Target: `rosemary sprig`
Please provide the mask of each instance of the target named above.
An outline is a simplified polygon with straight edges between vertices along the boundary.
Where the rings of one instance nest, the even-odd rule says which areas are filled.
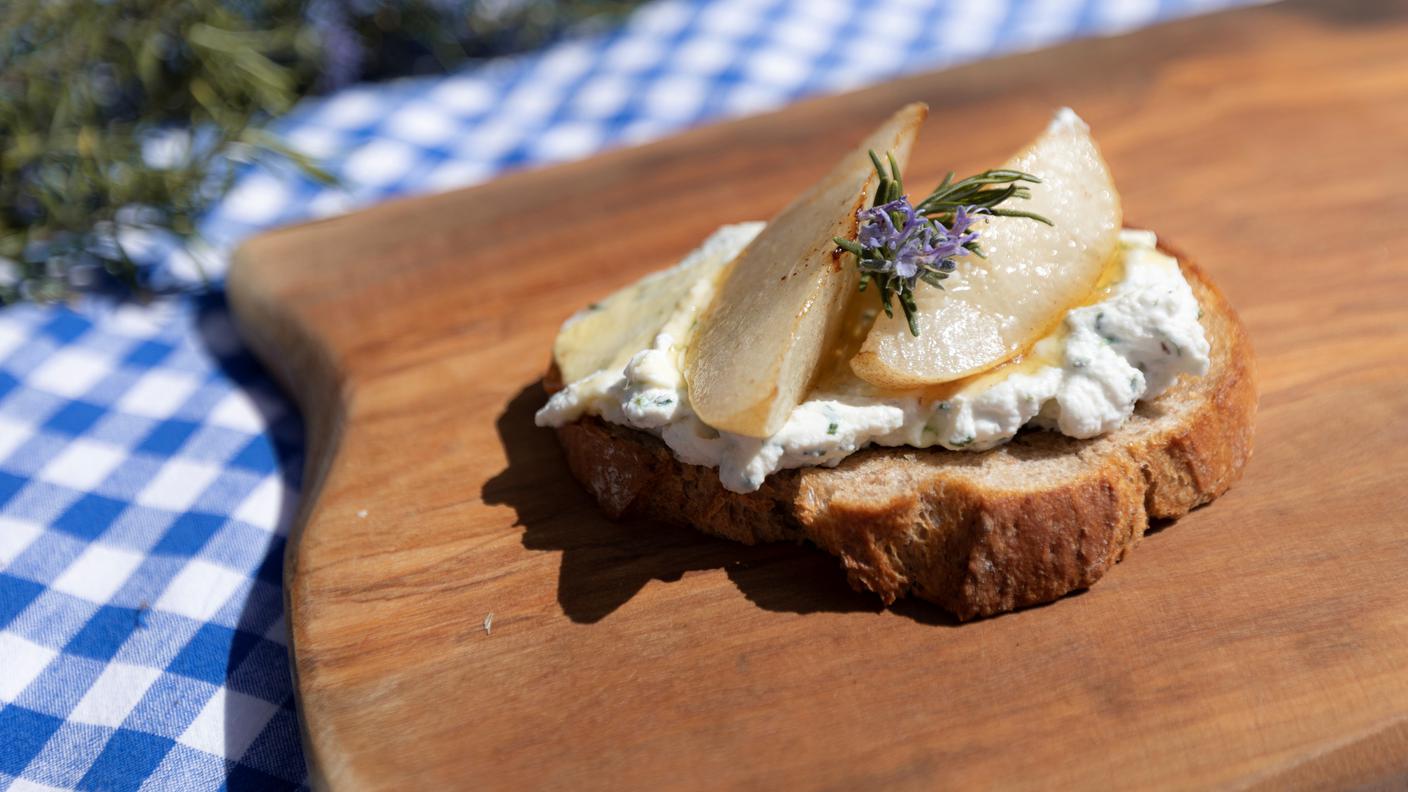
[[[955,268],[954,258],[970,253],[985,257],[978,243],[979,231],[971,227],[979,215],[1024,218],[1051,225],[1051,221],[1037,214],[1005,207],[1007,201],[1031,198],[1030,184],[1041,183],[1037,176],[1011,169],[991,169],[954,182],[954,172],[949,172],[938,186],[917,205],[908,200],[899,166],[891,153],[883,160],[872,150],[868,154],[879,179],[871,207],[857,213],[860,224],[857,240],[834,238],[835,245],[854,256],[860,273],[859,291],[866,291],[873,282],[887,316],[893,316],[892,301],[898,300],[912,335],[919,336],[914,287],[921,281],[939,289]]]

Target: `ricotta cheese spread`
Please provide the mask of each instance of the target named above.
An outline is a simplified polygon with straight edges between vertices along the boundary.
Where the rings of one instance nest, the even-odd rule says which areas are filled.
[[[650,345],[633,355],[622,370],[602,370],[573,382],[552,396],[536,416],[538,426],[562,426],[587,414],[657,435],[684,463],[717,467],[724,487],[737,493],[753,492],[776,470],[818,465],[831,466],[869,445],[984,451],[1007,441],[1028,423],[1076,438],[1091,438],[1118,428],[1131,416],[1138,401],[1159,397],[1182,374],[1203,375],[1209,367],[1209,346],[1199,319],[1202,312],[1175,259],[1157,250],[1152,231],[1124,230],[1120,239],[1121,267],[1098,301],[1070,310],[1055,331],[1038,341],[1023,359],[994,369],[943,391],[882,392],[858,379],[829,381],[796,407],[778,433],[763,439],[717,431],[702,422],[690,408],[682,367],[685,342],[696,317],[712,297],[712,281],[695,283]],[[701,248],[736,256],[764,226],[749,223],[722,227]]]

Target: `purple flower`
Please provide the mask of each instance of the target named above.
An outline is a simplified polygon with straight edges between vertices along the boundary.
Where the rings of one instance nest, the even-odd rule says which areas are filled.
[[[967,246],[977,238],[977,232],[970,229],[976,213],[982,210],[969,211],[969,207],[958,207],[949,226],[927,217],[915,209],[906,195],[898,199],[857,213],[860,223],[858,242],[866,254],[858,258],[861,271],[901,279],[910,290],[926,272],[940,278],[954,269],[954,258],[968,254]]]

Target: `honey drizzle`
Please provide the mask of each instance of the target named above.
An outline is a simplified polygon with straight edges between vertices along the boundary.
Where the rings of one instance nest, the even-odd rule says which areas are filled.
[[[1029,374],[1049,365],[1060,365],[1066,336],[1070,333],[1064,318],[1070,310],[1098,303],[1108,297],[1115,284],[1124,279],[1125,271],[1123,246],[1117,246],[1090,292],[1082,299],[1060,314],[1056,321],[1031,344],[1008,359],[986,370],[954,381],[907,390],[886,390],[873,385],[856,376],[848,363],[859,351],[879,312],[878,305],[866,295],[855,295],[848,303],[843,327],[847,328],[836,345],[827,351],[812,390],[880,398],[918,397],[923,405],[950,399],[966,391],[979,392],[1015,374]]]

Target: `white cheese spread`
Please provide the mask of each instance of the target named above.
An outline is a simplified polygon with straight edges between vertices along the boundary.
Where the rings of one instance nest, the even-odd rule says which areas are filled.
[[[718,431],[704,424],[691,410],[682,371],[684,343],[695,318],[712,296],[712,282],[702,280],[689,291],[649,347],[634,354],[622,371],[599,371],[572,383],[552,397],[536,416],[538,426],[561,426],[588,414],[657,435],[684,463],[716,467],[727,490],[751,493],[776,470],[817,465],[832,466],[866,445],[940,447],[956,450],[986,450],[1007,441],[1028,423],[1078,438],[1090,438],[1118,428],[1130,417],[1138,401],[1158,397],[1182,374],[1204,375],[1209,363],[1209,346],[1199,320],[1201,311],[1175,260],[1157,250],[1153,232],[1126,230],[1121,235],[1122,270],[1097,302],[1070,310],[1058,329],[1039,341],[1023,360],[974,377],[938,396],[919,392],[883,393],[857,379],[814,390],[773,437],[759,439]],[[722,227],[705,245],[735,255],[763,228],[760,223]]]

